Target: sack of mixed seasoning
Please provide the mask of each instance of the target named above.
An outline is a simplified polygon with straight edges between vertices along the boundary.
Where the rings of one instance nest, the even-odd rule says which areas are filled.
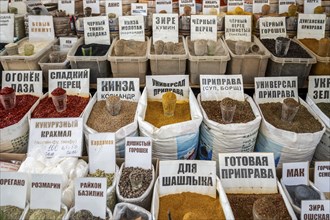
[[[117,204],[116,203],[115,209],[113,215],[113,219],[120,220],[129,220],[127,219],[134,220],[152,220],[152,217],[150,212],[141,207],[130,203],[122,202]]]
[[[152,138],[153,156],[161,160],[170,159],[195,159],[197,152],[199,137],[199,129],[202,119],[202,115],[196,99],[192,91],[189,87],[189,76],[185,75],[174,75],[172,76],[147,76],[146,81],[146,86],[139,101],[138,110],[138,119],[140,135]]]

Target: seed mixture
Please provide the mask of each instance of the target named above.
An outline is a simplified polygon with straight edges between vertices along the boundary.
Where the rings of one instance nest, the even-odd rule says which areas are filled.
[[[299,207],[301,207],[301,201],[304,200],[320,200],[320,197],[319,193],[310,186],[305,185],[301,184],[302,185],[293,185],[289,186],[287,185],[285,186],[292,199],[294,204]]]
[[[289,49],[286,55],[284,56],[277,55],[275,51],[275,40],[273,39],[261,39],[261,41],[266,48],[275,56],[279,57],[292,58],[311,58],[311,57],[304,48],[303,48],[297,43],[291,40],[290,44]]]
[[[114,174],[112,173],[105,173],[105,171],[103,170],[97,169],[95,173],[92,173],[88,174],[88,177],[106,177],[107,181],[107,187],[110,187],[112,185],[114,178]]]
[[[330,118],[330,103],[318,103],[316,104],[319,108],[326,116]]]
[[[127,101],[123,100],[121,102],[121,109],[119,114],[115,116],[113,116],[107,111],[106,106],[106,101],[104,100],[100,100],[102,101],[97,101],[93,107],[87,122],[87,126],[99,132],[115,132],[121,128],[133,122],[134,120],[137,104],[136,102]]]
[[[228,98],[226,98],[222,100],[224,101],[222,102],[232,102],[230,103],[236,104],[236,108],[234,116],[232,123],[246,123],[255,119],[255,116],[253,112],[249,102],[245,101],[239,101]],[[201,104],[203,108],[209,119],[218,123],[223,124],[224,124],[222,117],[220,105],[221,101],[201,101]]]

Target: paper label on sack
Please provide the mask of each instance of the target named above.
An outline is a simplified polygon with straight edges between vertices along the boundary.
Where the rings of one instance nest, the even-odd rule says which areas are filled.
[[[87,177],[85,178],[77,178],[75,186],[75,211],[86,210],[90,211],[94,215],[92,216],[97,216],[101,218],[101,219],[105,219],[106,215],[106,200],[107,182],[107,178],[95,177]]]
[[[238,41],[240,40],[244,41],[251,42],[251,29],[252,25],[251,20],[251,16],[249,15],[226,15],[225,18],[225,39],[228,40]]]
[[[301,212],[300,219],[316,220],[325,219],[330,219],[330,201],[328,200],[302,200],[301,203]]]
[[[39,17],[39,20],[36,21],[45,21],[39,16],[42,15],[48,15],[50,14],[47,9],[41,1],[35,0],[28,0],[27,2],[26,0],[26,5],[31,11],[35,8],[37,7],[41,8],[41,10],[40,14],[41,15],[36,16]],[[30,14],[29,16],[31,16]]]
[[[14,42],[14,14],[0,14],[0,24],[1,28],[0,37],[0,42],[3,43],[10,43]]]
[[[97,99],[98,101],[102,100],[106,100],[110,95],[118,96],[123,100],[133,101],[137,102],[139,100],[140,96],[139,78],[98,78],[97,81]]]
[[[325,31],[326,15],[324,14],[305,14],[299,13],[298,17],[297,36],[298,39],[310,38],[314,38],[318,40],[325,37]]]
[[[170,161],[160,161],[159,164],[159,192],[160,196],[164,196],[170,194],[174,194],[184,192],[192,192],[196,193],[210,196],[216,199],[216,161],[210,161],[176,160]]]
[[[28,152],[31,152],[35,149],[40,149],[44,150],[46,157],[52,157],[56,156],[67,157],[77,157],[81,156],[82,151],[83,129],[83,118],[33,118],[30,122],[29,143]]]
[[[13,7],[17,8],[17,13],[20,14],[26,14],[27,12],[27,6],[25,2],[27,1],[24,0],[12,0],[10,4],[11,7]]]
[[[147,16],[147,4],[145,3],[131,3],[131,15],[135,16],[138,15]]]
[[[288,9],[291,4],[294,4],[295,6],[296,2],[295,0],[279,0],[279,14],[281,14],[289,11],[288,10]]]
[[[179,23],[178,18],[178,14],[153,14],[153,43],[154,43],[159,40],[161,40],[165,42],[169,42],[178,43],[178,25]]]
[[[84,17],[84,38],[85,44],[93,44],[91,43],[110,45],[110,39],[109,24],[109,20],[107,16],[97,16],[95,17]]]
[[[7,0],[0,0],[0,13],[8,13],[8,9],[9,1]]]
[[[66,51],[70,50],[77,41],[78,39],[75,37],[59,37],[60,45],[60,50],[62,51]]]
[[[261,13],[262,11],[263,4],[264,5],[269,5],[269,0],[253,0],[253,6],[252,11],[254,14],[257,13]]]
[[[3,206],[12,205],[22,209],[25,209],[25,207],[27,199],[28,176],[26,173],[16,172],[0,172],[0,206]]]
[[[136,16],[120,16],[119,19],[119,33],[120,39],[130,40],[141,41],[145,42],[144,28],[145,26],[144,21],[144,17],[140,15]]]
[[[265,103],[270,101],[273,102],[282,102],[284,99],[289,98],[293,98],[297,101],[299,101],[298,92],[298,86],[297,77],[255,77],[255,91],[256,99],[258,103]]]
[[[326,103],[330,103],[330,76],[323,75],[321,76],[311,76],[313,75],[309,76],[308,93],[309,97],[316,103],[324,102]]]
[[[75,13],[75,0],[58,0],[58,10],[66,11],[66,14],[70,15],[74,15]]]
[[[285,163],[283,163],[282,172],[282,183],[285,185],[298,185],[302,184],[305,185],[309,185],[309,162],[307,161],[305,162]]]
[[[152,167],[152,139],[149,137],[126,137],[125,140],[125,167],[139,167],[145,169],[151,169]]]
[[[191,41],[200,40],[204,39],[205,40],[210,40],[217,41],[217,16],[215,15],[192,15],[191,18]]]
[[[158,13],[162,11],[164,11],[168,14],[169,14],[173,13],[172,2],[172,0],[156,0],[156,13]]]
[[[43,93],[42,76],[43,78],[42,71],[23,71],[15,70],[13,71],[3,71],[2,74],[2,87],[12,87],[15,91],[16,93],[33,94],[37,94],[41,96]]]
[[[55,89],[59,87],[64,89],[66,90],[68,94],[73,95],[89,96],[89,87],[90,69],[60,69],[58,70],[49,70],[48,79],[49,84],[48,87],[50,93]]]
[[[228,97],[239,101],[243,101],[245,100],[244,95],[243,82],[242,75],[200,75],[200,80],[201,84],[200,88],[201,94],[201,101],[208,101],[215,100],[220,101],[225,98]]]
[[[116,14],[116,17],[122,16],[122,1],[120,0],[106,0],[106,8],[105,6],[106,10],[106,15],[110,15],[108,14],[110,13]]]
[[[220,179],[226,193],[243,193],[254,194],[252,193],[260,194],[260,193],[264,194],[277,193],[277,181],[274,158],[273,153],[258,153],[255,152],[251,153],[220,153],[219,157]]]
[[[204,15],[208,15],[211,14],[212,10],[216,9],[217,15],[220,11],[220,1],[218,0],[203,0],[203,8],[202,10]]]
[[[318,190],[319,189],[322,192],[330,192],[330,161],[317,161],[315,162],[314,177],[314,184]]]
[[[179,0],[179,9],[180,15],[183,15],[184,13],[184,7],[186,6],[190,6],[191,8],[191,14],[196,14],[196,4],[195,0]]]
[[[260,37],[262,39],[275,39],[278,37],[286,37],[286,18],[284,17],[261,17],[260,19],[259,17]]]
[[[187,75],[168,75],[164,76],[158,75],[154,75],[156,76],[146,76],[146,85],[148,97],[148,99],[157,100],[161,100],[163,94],[170,91],[176,94],[177,100],[188,100],[189,98],[189,76]]]
[[[304,0],[304,14],[314,14],[314,9],[319,6],[321,6],[321,0]]]
[[[99,0],[83,0],[83,8],[90,7],[92,10],[92,14],[99,14],[100,12],[100,4]]]
[[[51,41],[55,39],[54,25],[53,22],[53,16],[43,15],[30,15],[28,16],[29,28],[29,41],[34,41],[32,42],[41,41]]]
[[[31,174],[31,178],[30,205],[30,209],[49,209],[54,210],[59,212],[61,210],[62,180],[62,176],[53,174]]]
[[[234,11],[236,7],[239,7],[244,10],[244,0],[228,0],[227,3],[227,11]]]
[[[89,134],[88,137],[89,147],[88,151],[89,163],[89,173],[95,173],[97,169],[104,170],[105,173],[115,173],[116,163],[115,140],[115,134],[113,133],[101,132],[103,133],[99,133]]]

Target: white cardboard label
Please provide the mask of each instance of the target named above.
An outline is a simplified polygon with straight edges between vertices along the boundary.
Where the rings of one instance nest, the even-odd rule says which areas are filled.
[[[101,218],[105,220],[106,212],[106,198],[107,182],[106,178],[94,177],[95,178],[90,177],[86,178],[80,178],[76,179],[75,192],[75,211],[86,210],[90,211],[93,215]]]
[[[2,74],[2,87],[11,87],[15,89],[16,93],[33,94],[37,94],[42,95],[43,93],[42,78],[42,71],[3,71]]]
[[[160,183],[159,192],[160,196],[184,192],[193,192],[210,196],[214,198],[216,197],[216,161],[207,161],[175,160],[170,161],[159,161],[159,179]]]
[[[139,82],[139,78],[98,78],[97,81],[97,99],[98,101],[103,100],[105,100],[111,95],[119,96],[122,100],[126,100],[133,101],[137,102],[138,101],[140,97]]]
[[[178,43],[178,14],[153,14],[153,43],[154,43],[159,40],[161,40],[165,42],[169,42]]]
[[[120,39],[131,40],[141,41],[145,41],[144,30],[144,25],[145,27],[144,21],[144,17],[139,15],[140,16],[120,16],[119,19],[119,33]]]
[[[227,3],[227,10],[230,11],[234,11],[236,7],[239,7],[243,9],[244,11],[244,0],[228,0]]]
[[[48,82],[49,82],[48,88],[50,93],[55,89],[59,87],[64,89],[66,90],[68,94],[73,95],[73,94],[77,95],[88,96],[89,94],[89,83],[90,69],[62,69],[60,70],[49,70],[49,78]]]
[[[208,15],[210,14],[210,10],[216,9],[217,13],[217,15],[220,11],[220,1],[218,0],[203,0],[203,10],[202,10],[204,15]]]
[[[75,13],[75,0],[58,0],[58,9],[64,11],[66,11],[66,14],[70,15],[74,15]]]
[[[196,4],[195,0],[179,0],[179,9],[180,15],[184,14],[184,7],[186,6],[190,6],[191,8],[191,14],[196,14]]]
[[[294,0],[279,0],[279,14],[281,14],[289,11],[288,10],[288,9],[291,4],[295,4],[297,2]]]
[[[3,206],[12,205],[17,207],[23,209],[25,208],[27,196],[27,189],[28,185],[27,181],[28,177],[26,173],[16,172],[0,172],[0,206]]]
[[[309,38],[314,38],[320,40],[318,39],[324,38],[325,34],[325,30],[326,16],[325,14],[303,14],[299,13],[298,18],[297,37],[298,39]]]
[[[109,21],[107,16],[98,16],[94,17],[84,17],[84,30],[85,44],[90,44],[94,43],[101,44],[110,45]]]
[[[147,4],[145,3],[131,3],[131,15],[135,16],[138,15],[147,16]]]
[[[277,184],[275,166],[274,158],[273,153],[258,153],[255,152],[251,153],[220,153],[219,157],[220,179],[226,193],[258,193],[277,193]]]
[[[322,75],[324,76],[309,76],[308,94],[311,99],[316,103],[324,102],[329,103],[330,103],[330,76]]]
[[[220,101],[225,98],[228,97],[239,101],[243,101],[245,100],[244,95],[243,82],[242,75],[200,75],[200,79],[201,85],[200,89],[201,93],[201,101],[208,101],[215,100]]]
[[[106,10],[106,14],[112,13],[116,14],[116,17],[122,16],[122,1],[120,0],[106,0],[106,8],[105,6]]]
[[[256,98],[258,103],[263,103],[271,101],[272,102],[281,102],[286,98],[294,98],[297,102],[298,100],[298,86],[297,77],[255,77],[255,90]]]
[[[269,0],[253,0],[253,11],[251,12],[256,13],[261,13],[262,11],[262,6],[266,4],[267,5],[269,5]]]
[[[92,13],[95,14],[99,14],[100,12],[100,5],[99,0],[83,0],[83,6],[84,8],[89,7],[92,9]]]
[[[191,41],[199,40],[201,39],[217,41],[217,16],[215,15],[192,15],[191,18]]]
[[[8,13],[8,9],[9,1],[7,0],[0,0],[0,12],[3,13]]]
[[[163,94],[169,91],[171,91],[176,94],[177,100],[188,100],[189,98],[189,76],[187,75],[168,75],[164,76],[158,75],[154,75],[156,76],[146,76],[146,85],[148,97],[150,99],[157,100],[161,100]]]
[[[301,212],[300,219],[316,220],[325,219],[330,219],[330,201],[328,200],[302,200],[301,208]]]
[[[125,167],[139,167],[145,169],[150,169],[152,168],[151,163],[152,165],[152,139],[149,137],[126,137],[125,140]]]
[[[169,14],[173,13],[172,2],[172,0],[156,0],[156,13],[158,13],[162,11],[164,11],[168,14]]]
[[[60,45],[60,50],[63,51],[69,51],[72,47],[77,41],[78,39],[75,37],[59,37]]]
[[[74,157],[81,156],[82,149],[83,127],[83,122],[82,118],[41,118],[35,119],[35,118],[30,121],[29,143],[28,152],[30,152],[34,149],[38,148],[44,150],[46,157],[63,156],[69,156]]]
[[[317,161],[315,162],[314,177],[314,183],[316,187],[317,188],[322,192],[330,192],[330,161]]]
[[[19,14],[26,14],[27,12],[27,6],[25,2],[27,1],[23,0],[11,0],[10,6],[13,7],[17,8],[18,15]]]
[[[309,162],[307,161],[305,162],[285,163],[283,163],[282,172],[282,181],[284,185],[297,185],[301,184],[308,185],[309,179]]]
[[[275,39],[278,37],[286,37],[286,24],[285,17],[261,17],[260,19],[259,17],[260,33],[260,38],[263,39]]]
[[[28,16],[29,24],[29,40],[32,41],[51,41],[55,39],[54,28],[53,20],[53,16],[43,15],[30,15]]]
[[[30,209],[49,209],[57,211],[61,211],[61,199],[62,191],[61,193],[62,183],[62,176],[60,175],[48,174],[31,174],[31,182]]]
[[[225,18],[225,39],[228,40],[238,41],[239,40],[251,42],[251,29],[252,25],[251,20],[251,16],[249,15],[226,15]]]
[[[0,14],[0,24],[1,28],[0,37],[0,42],[3,43],[10,43],[14,42],[14,14]]]
[[[97,133],[93,134],[89,134],[88,143],[89,141],[89,148],[88,152],[89,162],[89,173],[95,173],[97,169],[104,170],[106,174],[107,173],[115,173],[116,163],[115,140],[115,134],[113,133]]]
[[[317,6],[321,6],[321,0],[304,0],[304,14],[314,14],[314,10]]]

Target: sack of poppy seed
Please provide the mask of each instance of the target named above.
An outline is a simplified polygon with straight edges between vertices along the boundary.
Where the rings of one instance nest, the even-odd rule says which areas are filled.
[[[197,152],[199,137],[199,128],[202,121],[202,115],[196,99],[192,91],[189,87],[189,76],[185,75],[173,75],[171,76],[147,76],[146,81],[146,86],[139,101],[138,110],[138,119],[140,135],[152,138],[153,156],[161,160],[170,159],[195,159]]]
[[[2,88],[0,91],[0,95],[4,100],[3,104],[0,103],[0,153],[26,153],[28,145],[29,127],[29,123],[28,118],[37,105],[39,99],[42,95],[42,75],[41,71],[2,71]]]
[[[150,212],[145,209],[141,207],[130,203],[122,202],[117,204],[116,203],[115,209],[113,215],[113,219],[127,219],[146,220],[152,220],[152,217]]]
[[[145,208],[149,211],[152,198],[152,192],[155,179],[156,179],[155,174],[155,170],[153,164],[151,169],[145,169],[138,167],[125,167],[125,163],[123,163],[120,168],[116,185],[116,193],[118,202],[125,202],[133,204]],[[141,173],[143,177],[141,182],[139,188],[133,188],[136,187],[132,184],[131,179],[133,174],[136,175],[136,174],[141,175]]]
[[[313,111],[308,104],[298,97],[298,89],[297,77],[260,77],[255,79],[255,89],[254,100],[258,107],[263,119],[259,131],[256,143],[256,152],[274,152],[275,166],[281,167],[283,163],[307,161],[311,161],[315,151],[316,147],[325,131],[325,125]]]
[[[63,219],[66,220],[81,220],[86,219],[84,220],[91,219],[100,219],[100,220],[102,219],[97,216],[93,216],[91,212],[87,210],[81,210],[76,212],[75,209],[75,207],[72,207],[66,215],[65,215]],[[108,208],[107,207],[106,214],[106,220],[114,219],[112,218],[113,216],[111,210]]]
[[[203,115],[203,121],[201,127],[200,144],[198,152],[199,159],[206,160],[214,160],[218,161],[218,153],[237,152],[253,152],[261,120],[261,117],[258,109],[251,97],[243,93],[243,80],[241,75],[225,75],[221,76],[207,75],[201,75],[201,92],[198,96],[197,99]],[[225,109],[226,105],[233,105],[234,109],[233,115],[227,115],[233,117],[227,119]],[[228,121],[228,119],[232,119],[232,121]]]
[[[139,78],[97,78],[97,91],[88,105],[83,119],[84,125],[84,134],[88,150],[88,135],[103,132],[111,132],[115,133],[116,153],[117,157],[123,158],[125,153],[125,137],[138,136],[137,111],[136,111],[139,99],[141,95],[139,88]],[[118,109],[114,109],[115,106]]]
[[[330,76],[309,76],[309,82],[308,93],[306,97],[306,102],[310,107],[319,117],[326,126],[326,130],[317,146],[314,154],[313,161],[330,161],[330,93]]]

